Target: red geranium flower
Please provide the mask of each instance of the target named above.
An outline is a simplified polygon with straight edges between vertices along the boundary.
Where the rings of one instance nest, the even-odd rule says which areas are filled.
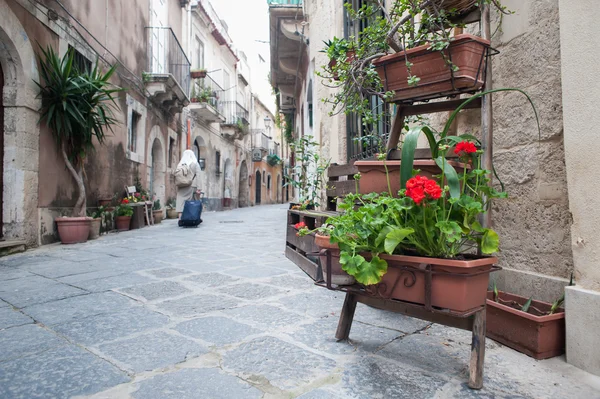
[[[439,199],[442,194],[442,190],[435,180],[431,180],[424,176],[417,175],[407,181],[406,186],[407,188],[406,195],[412,199],[418,206],[427,196],[431,199]]]
[[[126,198],[125,197],[122,201],[122,204],[128,204],[129,202],[130,201]]]
[[[297,229],[300,229],[306,227],[306,224],[304,222],[300,222],[296,224],[293,226]]]
[[[456,155],[463,156],[473,153],[475,153],[477,150],[476,146],[471,142],[466,141],[462,141],[462,142],[457,143],[455,147],[454,152]]]

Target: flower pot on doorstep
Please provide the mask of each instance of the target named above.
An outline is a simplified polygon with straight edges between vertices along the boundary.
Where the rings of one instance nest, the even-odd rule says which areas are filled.
[[[176,219],[178,218],[178,214],[175,208],[171,208],[167,209],[167,218],[170,219]]]
[[[163,211],[161,210],[154,210],[152,211],[153,215],[154,223],[161,223],[163,216]]]
[[[373,62],[384,86],[384,91],[393,91],[395,96],[389,101],[398,102],[410,102],[445,97],[462,92],[474,92],[482,89],[485,82],[485,70],[490,42],[480,37],[468,34],[462,34],[454,37],[449,46],[444,52],[446,59],[450,59],[457,70],[453,72],[440,51],[431,50],[427,44],[394,54],[381,57]],[[416,85],[408,85],[409,74],[406,57],[412,63],[411,74],[421,79]]]
[[[497,261],[497,257],[472,257],[464,255],[466,260],[434,258],[402,255],[390,255],[380,254],[380,258],[386,260],[388,264],[388,270],[379,284],[366,287],[373,295],[387,299],[394,299],[421,304],[426,304],[426,270],[431,269],[431,306],[457,312],[465,312],[485,305],[490,272]]]
[[[324,236],[317,234],[315,236],[315,244],[321,249],[327,249],[330,251],[331,265],[331,284],[340,285],[351,285],[355,283],[355,278],[344,271],[340,263],[340,250],[337,243],[330,243],[330,236]],[[320,255],[320,263],[323,270],[323,277],[326,283],[327,281],[327,256],[323,255]]]
[[[563,309],[559,309],[557,313],[551,315],[547,314],[553,306],[549,303],[533,300],[530,309],[530,314],[515,308],[516,305],[520,307],[526,302],[527,298],[503,292],[498,292],[498,302],[494,302],[494,294],[490,291],[487,295],[486,319],[487,323],[487,337],[499,342],[520,352],[539,360],[559,356],[565,352],[565,314]]]
[[[91,218],[87,217],[61,217],[55,219],[57,226],[59,236],[62,244],[70,244],[86,242],[90,234],[90,224]]]
[[[132,217],[130,216],[117,216],[116,219],[116,227],[118,231],[126,231],[130,230],[130,225]]]
[[[88,238],[91,240],[96,239],[100,236],[100,231],[102,219],[100,218],[95,218],[90,221],[89,236]]]
[[[401,161],[397,160],[386,160],[384,166],[384,161],[376,160],[362,160],[354,163],[361,175],[359,182],[359,192],[362,194],[388,192],[388,186],[386,172],[387,167],[392,195],[397,198],[400,188],[400,169]],[[418,173],[430,179],[432,176],[441,174],[441,170],[433,160],[414,160],[414,169],[418,169],[422,172]],[[448,161],[449,164],[454,167],[458,174],[462,175],[465,165],[456,161]]]

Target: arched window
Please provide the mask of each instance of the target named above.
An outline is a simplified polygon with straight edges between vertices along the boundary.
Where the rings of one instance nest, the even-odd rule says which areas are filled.
[[[267,189],[270,190],[271,188],[271,176],[269,173],[267,180]]]
[[[266,184],[266,174],[264,170],[262,172],[262,178],[263,184]]]

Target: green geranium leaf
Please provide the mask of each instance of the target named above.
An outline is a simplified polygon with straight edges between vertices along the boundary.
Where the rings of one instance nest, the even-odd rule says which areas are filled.
[[[475,231],[480,233],[484,233],[485,231],[485,230],[478,221],[474,221],[471,225],[471,229]]]
[[[485,254],[491,254],[497,252],[499,247],[499,239],[498,234],[494,231],[490,229],[486,229],[481,240],[481,252]]]
[[[446,235],[447,240],[450,242],[455,242],[461,239],[463,231],[459,224],[453,221],[441,221],[435,225],[442,233]]]
[[[364,256],[356,255],[353,256],[346,252],[342,252],[340,255],[340,264],[342,265],[342,269],[349,274],[355,276],[359,271],[360,265],[365,262]]]
[[[393,230],[392,227],[388,226],[385,226],[379,234],[375,241],[375,243],[376,247],[380,247],[381,244],[386,240],[386,236]]]
[[[405,228],[401,229],[399,228],[395,228],[390,231],[387,235],[385,239],[385,245],[384,243],[385,250],[388,254],[392,254],[396,248],[406,237],[414,232],[414,230],[410,228]]]
[[[365,261],[363,257],[362,265],[361,263],[358,272],[354,276],[359,283],[366,285],[371,285],[376,284],[380,282],[382,277],[387,271],[388,266],[386,261],[381,259],[377,256],[373,256],[372,261]]]

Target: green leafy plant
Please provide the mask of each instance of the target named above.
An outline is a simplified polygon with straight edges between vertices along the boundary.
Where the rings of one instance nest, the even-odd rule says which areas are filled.
[[[282,161],[280,157],[276,154],[269,154],[266,159],[268,164],[271,166],[275,166],[280,164]]]
[[[128,204],[123,204],[123,203],[116,207],[115,212],[116,216],[129,216],[129,217],[133,216],[134,211],[132,206]]]
[[[319,206],[318,200],[321,196],[321,192],[324,185],[324,177],[330,162],[322,158],[317,151],[318,143],[312,141],[310,137],[303,137],[291,143],[290,147],[294,154],[297,163],[287,177],[287,181],[284,186],[290,185],[299,190],[299,199],[304,209]]]
[[[109,81],[117,66],[113,66],[103,74],[97,60],[91,72],[79,71],[74,65],[74,51],[68,51],[62,59],[50,46],[45,50],[40,47],[41,54],[38,54],[41,81],[36,83],[40,90],[38,96],[41,100],[40,119],[50,128],[55,142],[71,175],[76,183],[79,195],[73,211],[73,216],[86,216],[86,199],[84,164],[87,156],[94,148],[94,141],[104,144],[106,128],[112,131],[112,125],[117,123],[112,111],[117,107],[114,95],[122,90],[111,85]]]
[[[440,53],[450,69],[458,69],[446,55],[445,51],[453,40],[451,35],[452,29],[463,26],[455,20],[461,10],[444,7],[444,2],[438,1],[406,0],[394,0],[389,8],[382,7],[382,1],[365,2],[359,9],[354,9],[351,3],[346,3],[346,10],[350,19],[354,25],[363,27],[357,37],[352,36],[347,39],[335,39],[324,42],[326,47],[322,51],[329,56],[330,62],[316,73],[324,79],[326,86],[338,89],[329,97],[322,100],[332,106],[331,114],[346,113],[359,115],[365,128],[375,125],[389,111],[385,103],[393,97],[393,93],[384,90],[381,80],[372,63],[383,56],[393,53],[398,53],[427,43],[429,49]],[[413,75],[411,57],[405,54],[405,61],[408,73],[407,82],[411,87],[419,83],[420,77]],[[486,3],[492,4],[502,13],[511,13],[497,0],[481,0]],[[372,106],[373,97],[381,98],[383,106],[376,108]],[[348,50],[352,50],[352,57],[347,54]]]
[[[102,218],[106,211],[105,207],[104,206],[100,206],[97,208],[88,208],[86,214],[87,212],[87,216],[88,216],[95,219],[100,218]]]
[[[155,200],[157,201],[154,201],[153,205],[152,210],[160,210],[162,209],[161,204],[159,199]]]
[[[175,209],[176,207],[176,202],[175,198],[171,197],[170,196],[167,200],[166,204],[166,208],[169,209]]]

